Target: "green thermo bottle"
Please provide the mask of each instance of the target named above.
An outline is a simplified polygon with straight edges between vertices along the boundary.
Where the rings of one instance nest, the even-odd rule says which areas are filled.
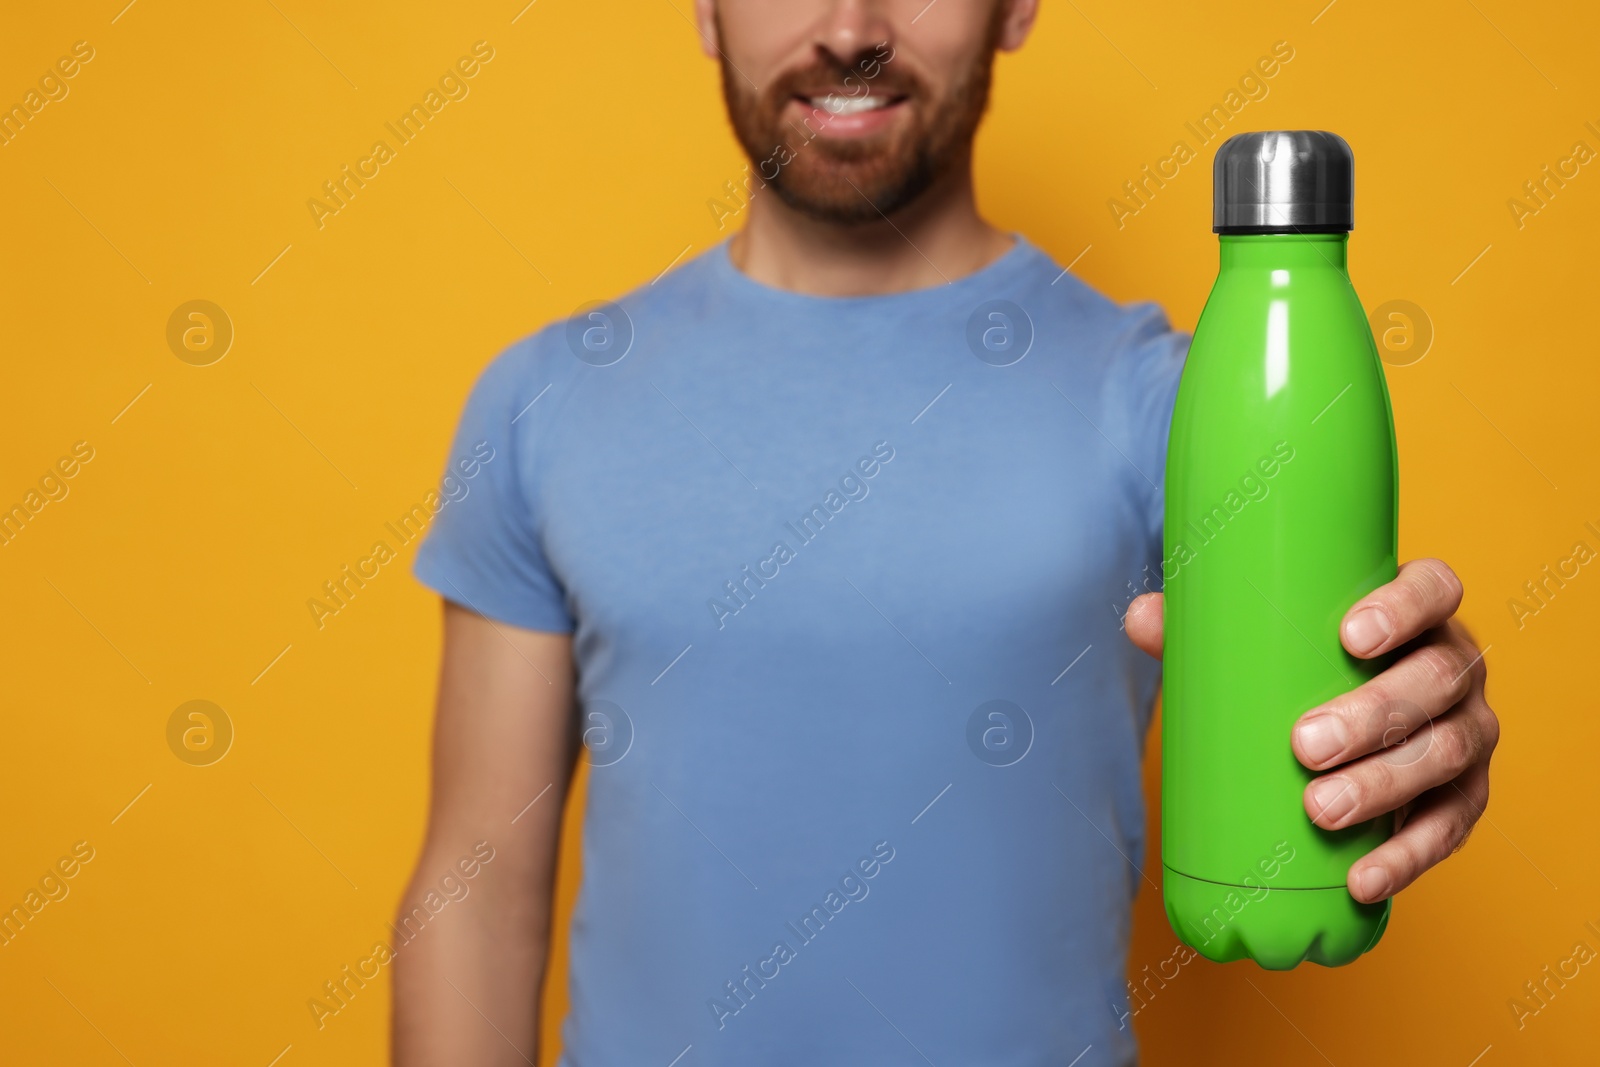
[[[1274,131],[1233,136],[1218,151],[1214,167],[1214,229],[1219,235],[1221,269],[1196,328],[1177,395],[1166,473],[1162,840],[1165,906],[1175,933],[1198,953],[1219,963],[1249,957],[1265,968],[1288,969],[1306,960],[1330,966],[1348,963],[1377,944],[1388,920],[1390,904],[1360,905],[1345,888],[1349,867],[1389,835],[1388,816],[1330,833],[1312,824],[1301,799],[1311,776],[1291,751],[1291,727],[1303,712],[1363,683],[1386,664],[1350,657],[1338,638],[1342,618],[1355,601],[1396,576],[1397,461],[1389,396],[1372,334],[1347,272],[1347,243],[1353,224],[1353,155],[1342,137],[1320,131]]]

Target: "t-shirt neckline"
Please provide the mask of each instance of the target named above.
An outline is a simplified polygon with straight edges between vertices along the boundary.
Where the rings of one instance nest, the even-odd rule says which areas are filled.
[[[872,307],[882,309],[893,307],[944,303],[963,294],[975,291],[992,291],[1033,258],[1034,248],[1023,234],[1012,232],[1013,245],[986,265],[948,283],[889,293],[838,296],[811,294],[774,286],[751,277],[733,263],[729,248],[731,236],[715,246],[708,258],[715,274],[732,287],[757,298],[811,307],[816,309]]]

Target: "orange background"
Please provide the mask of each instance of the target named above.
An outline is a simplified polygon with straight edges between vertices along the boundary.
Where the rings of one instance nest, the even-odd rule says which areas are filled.
[[[95,854],[0,955],[0,1027],[10,1062],[376,1065],[386,1056],[388,978],[372,982],[319,1031],[306,1002],[384,933],[421,838],[439,625],[437,601],[408,576],[413,542],[319,631],[305,603],[435,485],[465,391],[500,347],[591,299],[618,295],[723,237],[707,204],[744,164],[725,127],[714,66],[699,55],[686,1],[393,4],[258,0],[226,5],[110,0],[19,8],[0,37],[0,103],[17,102],[81,39],[95,54],[0,152],[0,190],[10,205],[0,309],[8,345],[0,412],[0,507],[15,504],[80,440],[94,455],[0,553],[0,590],[8,609],[0,907],[15,905],[80,840]],[[1171,144],[1279,40],[1295,53],[1227,128],[1315,127],[1343,133],[1360,163],[1351,273],[1368,308],[1399,298],[1423,308],[1436,333],[1425,359],[1389,369],[1403,457],[1402,556],[1440,555],[1466,578],[1465,617],[1489,652],[1491,696],[1505,722],[1489,817],[1464,853],[1402,896],[1382,947],[1352,968],[1275,974],[1196,961],[1145,1000],[1135,1020],[1149,1064],[1589,1063],[1600,1033],[1600,964],[1585,967],[1519,1027],[1508,1002],[1583,942],[1600,951],[1594,755],[1600,748],[1592,688],[1576,675],[1594,654],[1600,570],[1586,566],[1519,626],[1507,602],[1600,527],[1593,311],[1600,166],[1587,164],[1520,226],[1506,202],[1581,141],[1600,150],[1600,90],[1593,5],[1305,3],[1045,3],[1033,41],[1001,62],[976,166],[982,207],[1119,300],[1156,299],[1191,329],[1216,268],[1208,213],[1212,143],[1119,229],[1106,202]],[[495,53],[420,135],[319,229],[306,205],[480,39]],[[167,745],[168,718],[192,698],[220,705],[236,733],[226,757],[207,767],[184,764]],[[224,359],[194,367],[167,347],[168,316],[194,298],[220,305],[236,332]],[[1154,892],[1139,898],[1130,972],[1166,959],[1176,945]],[[547,1010],[565,1005],[559,944]],[[569,848],[562,878],[563,918],[578,877]]]

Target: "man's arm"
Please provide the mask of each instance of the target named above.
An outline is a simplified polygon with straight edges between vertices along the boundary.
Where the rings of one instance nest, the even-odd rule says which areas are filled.
[[[561,815],[576,751],[571,637],[498,624],[446,601],[443,657],[433,743],[433,778],[429,824],[420,859],[400,905],[393,977],[393,1062],[398,1067],[470,1063],[475,1065],[530,1064],[536,1059],[537,1011],[545,961]]]

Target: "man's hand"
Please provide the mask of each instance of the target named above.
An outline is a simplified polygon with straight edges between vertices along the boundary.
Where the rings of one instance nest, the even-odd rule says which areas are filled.
[[[1303,714],[1294,727],[1291,746],[1300,762],[1314,771],[1330,770],[1308,784],[1303,799],[1307,814],[1323,829],[1337,829],[1393,811],[1396,834],[1350,868],[1347,885],[1356,900],[1374,903],[1393,895],[1462,846],[1487,804],[1489,760],[1499,738],[1499,723],[1484,696],[1486,671],[1482,656],[1463,627],[1451,619],[1462,599],[1462,584],[1448,565],[1432,558],[1403,564],[1396,579],[1358,601],[1343,618],[1340,641],[1351,654],[1365,660],[1399,649],[1392,666],[1361,686]],[[1129,638],[1144,651],[1159,658],[1163,642],[1162,594],[1152,593],[1134,599],[1124,620]]]

